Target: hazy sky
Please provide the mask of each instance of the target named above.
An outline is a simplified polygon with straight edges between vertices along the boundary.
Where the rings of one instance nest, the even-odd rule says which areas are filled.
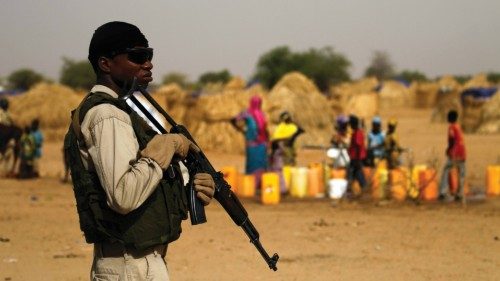
[[[500,0],[421,0],[417,1],[401,0],[317,0],[256,0],[248,1],[226,0],[197,1],[193,0],[174,1],[132,0],[53,0],[0,0],[2,4],[0,11],[0,77],[4,77],[13,71],[22,67],[28,67],[58,80],[63,56],[75,59],[86,59],[89,42],[93,32],[99,25],[112,20],[128,21],[139,26],[155,50],[153,75],[157,83],[164,74],[173,71],[184,72],[194,80],[203,72],[228,68],[232,74],[248,78],[252,73],[260,55],[276,46],[287,45],[294,51],[303,51],[313,47],[318,48],[330,46],[347,56],[352,63],[350,71],[354,78],[359,77],[367,66],[374,50],[384,50],[388,52],[398,69],[418,69],[432,77],[443,74],[465,74],[486,71],[500,71]]]

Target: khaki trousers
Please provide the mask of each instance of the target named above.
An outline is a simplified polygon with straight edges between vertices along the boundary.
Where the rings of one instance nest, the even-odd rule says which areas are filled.
[[[144,280],[153,281],[170,281],[166,265],[166,264],[162,256],[156,251],[144,256],[135,258],[131,255],[125,252],[123,256],[115,257],[103,257],[99,247],[94,247],[94,258],[90,276],[90,281],[140,281]]]

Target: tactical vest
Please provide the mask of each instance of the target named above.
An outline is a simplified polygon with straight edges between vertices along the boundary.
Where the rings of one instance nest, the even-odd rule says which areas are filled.
[[[72,177],[80,226],[88,243],[105,242],[119,242],[127,246],[141,250],[156,245],[169,243],[179,238],[181,231],[181,221],[187,218],[187,196],[183,185],[182,176],[178,164],[169,166],[169,173],[165,173],[157,188],[140,207],[124,216],[112,210],[107,204],[105,192],[96,173],[86,170],[80,155],[79,145],[86,146],[81,134],[80,125],[86,113],[93,107],[100,104],[111,104],[128,113],[141,151],[156,133],[144,120],[128,106],[124,100],[114,98],[104,93],[91,93],[80,105],[77,109],[72,111],[72,122],[65,137],[64,146],[65,154],[68,159]]]

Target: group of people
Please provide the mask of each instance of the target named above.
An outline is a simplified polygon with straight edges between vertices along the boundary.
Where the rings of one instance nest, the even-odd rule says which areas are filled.
[[[245,155],[246,153],[245,174],[255,174],[257,191],[260,183],[261,174],[267,171],[272,171],[280,173],[280,185],[282,193],[286,191],[283,175],[281,173],[283,166],[296,164],[296,157],[295,142],[298,136],[305,132],[302,128],[294,122],[290,113],[286,111],[282,112],[279,117],[279,123],[271,135],[268,131],[267,122],[264,114],[262,110],[262,99],[258,95],[251,97],[249,108],[231,119],[231,123],[236,129],[244,134],[245,138]]]
[[[336,132],[331,140],[331,146],[339,150],[333,164],[334,167],[347,167],[347,178],[350,186],[354,181],[358,182],[362,190],[367,189],[367,183],[363,171],[363,166],[373,167],[377,166],[381,161],[385,160],[389,169],[393,169],[397,167],[401,164],[400,157],[403,148],[400,146],[396,132],[397,124],[397,120],[393,118],[389,119],[387,132],[382,131],[382,121],[380,117],[376,116],[372,119],[371,130],[368,134],[365,141],[364,123],[355,115],[346,116],[341,115],[337,117],[335,126]],[[347,153],[342,152],[347,151]]]
[[[331,142],[332,146],[340,151],[348,151],[345,154],[341,152],[337,153],[333,163],[333,167],[347,167],[348,193],[353,194],[352,186],[355,180],[358,182],[362,191],[367,189],[367,181],[362,170],[364,166],[375,167],[384,160],[388,169],[394,169],[401,166],[401,155],[405,150],[400,144],[396,131],[398,123],[396,119],[392,118],[388,121],[386,133],[382,129],[382,121],[379,116],[375,116],[372,120],[370,133],[368,133],[365,141],[364,125],[357,116],[353,115],[347,116],[341,115],[337,117],[335,126],[336,132],[332,138]],[[447,116],[449,125],[448,132],[448,145],[446,151],[447,161],[444,166],[439,187],[439,200],[444,201],[449,197],[448,187],[448,183],[450,169],[457,167],[459,174],[458,189],[453,198],[457,201],[464,201],[465,160],[465,147],[463,134],[458,122],[458,112],[452,109]]]
[[[12,139],[8,145],[10,149],[18,149],[14,152],[19,156],[19,169],[16,177],[23,179],[39,177],[39,160],[42,155],[43,135],[40,129],[40,124],[39,119],[34,119],[29,125],[22,128],[22,133],[20,136],[19,140]],[[8,110],[9,106],[9,101],[3,96],[0,100],[0,124],[10,127],[15,126],[12,118]],[[18,146],[14,143],[18,141]]]

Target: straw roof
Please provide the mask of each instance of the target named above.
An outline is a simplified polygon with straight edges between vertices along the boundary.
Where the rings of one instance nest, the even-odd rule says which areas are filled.
[[[308,144],[327,145],[333,133],[333,128],[332,123],[334,116],[333,112],[328,103],[327,97],[320,93],[317,87],[312,81],[302,74],[298,72],[293,72],[284,76],[273,88],[269,94],[267,106],[265,108],[271,119],[271,131],[278,122],[280,113],[287,110],[292,116],[295,122],[304,129],[306,133],[298,138],[298,144]]]
[[[477,130],[478,133],[500,133],[500,90],[497,90],[494,96],[486,103],[482,109],[482,122]]]
[[[31,89],[23,94],[10,98],[11,105],[9,109],[16,124],[20,126],[28,126],[35,118],[39,119],[41,128],[44,132],[47,140],[62,139],[67,129],[70,122],[70,112],[78,106],[82,98],[82,93],[77,92],[68,87],[59,84],[39,83]]]
[[[376,91],[380,81],[373,77],[371,78],[367,78],[354,82],[346,82],[334,87],[330,88],[330,105],[335,114],[354,114],[362,118],[370,118],[378,113],[379,109],[379,97]]]
[[[380,110],[390,109],[395,107],[399,107],[410,106],[411,97],[410,93],[410,89],[403,84],[396,81],[392,81],[384,81],[383,85],[379,92],[380,102]]]

